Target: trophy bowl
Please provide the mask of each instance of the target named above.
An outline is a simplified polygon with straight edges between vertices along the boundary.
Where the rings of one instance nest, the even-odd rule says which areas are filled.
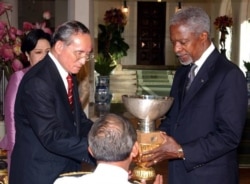
[[[173,97],[169,97],[163,96],[165,97],[160,96],[146,95],[123,95],[122,98],[124,104],[126,108],[131,114],[140,119],[148,119],[149,121],[153,121],[161,117],[168,111],[171,106],[173,102]]]
[[[155,120],[156,120],[164,116],[167,111],[169,110],[172,105],[173,101],[173,97],[162,96],[144,95],[122,95],[122,100],[124,105],[128,112],[132,114],[134,116],[139,119],[138,128],[140,131],[147,132],[151,132],[155,130]]]
[[[137,140],[139,144],[139,150],[140,154],[134,160],[137,166],[133,170],[133,178],[141,180],[141,179],[152,180],[154,179],[156,175],[155,171],[153,167],[145,167],[145,163],[141,162],[143,152],[148,151],[154,149],[160,145],[164,141],[159,131],[155,131],[156,120],[163,117],[170,108],[173,102],[173,97],[146,95],[122,95],[122,100],[125,107],[129,113],[138,118],[137,131]]]

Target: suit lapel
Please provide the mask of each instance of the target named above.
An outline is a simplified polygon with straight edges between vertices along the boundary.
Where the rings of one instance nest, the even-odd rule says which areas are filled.
[[[72,77],[74,86],[73,89],[73,102],[74,114],[74,118],[76,125],[77,134],[80,135],[80,125],[81,111],[79,109],[79,103],[80,103],[78,91],[77,84],[76,76],[74,74]]]
[[[45,59],[46,63],[47,61],[48,69],[51,71],[49,72],[51,75],[51,80],[53,80],[55,85],[56,90],[58,91],[58,95],[62,96],[59,98],[62,99],[62,103],[63,103],[65,108],[67,108],[68,116],[71,117],[72,117],[72,123],[74,118],[68,101],[67,91],[64,84],[60,74],[56,66],[52,60],[48,55],[49,59]]]
[[[185,95],[181,108],[181,109],[185,109],[188,105],[190,101],[194,98],[201,88],[206,84],[210,77],[213,72],[215,66],[216,60],[218,63],[217,59],[219,56],[219,52],[215,49],[212,53],[206,60],[200,69],[193,81],[191,86],[188,91]],[[184,86],[183,89],[184,90],[185,90]]]

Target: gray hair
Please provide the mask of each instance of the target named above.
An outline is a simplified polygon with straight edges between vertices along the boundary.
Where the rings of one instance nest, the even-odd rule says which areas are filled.
[[[56,42],[60,40],[61,41],[65,42],[66,45],[69,45],[71,42],[71,36],[75,34],[81,33],[90,34],[90,32],[88,28],[85,25],[78,21],[72,20],[74,21],[69,21],[64,23],[57,27],[57,28],[53,34],[52,37],[51,41],[51,45],[54,46]]]
[[[89,146],[92,151],[94,158],[98,161],[102,161],[113,162],[126,160],[128,158],[137,139],[136,131],[131,123],[126,119],[120,116],[113,114],[108,114],[102,118],[94,123],[89,133],[88,138]]]
[[[181,24],[187,26],[192,32],[197,34],[197,35],[205,31],[206,32],[210,35],[210,19],[207,13],[202,9],[198,7],[188,7],[184,8],[175,13],[171,19],[170,20],[170,26],[172,25],[176,25]]]

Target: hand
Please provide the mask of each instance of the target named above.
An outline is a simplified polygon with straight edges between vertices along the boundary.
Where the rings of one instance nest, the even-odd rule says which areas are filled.
[[[163,179],[162,175],[157,174],[157,175],[153,184],[163,184]],[[142,179],[141,184],[146,184],[146,182],[147,181],[143,180]]]
[[[178,152],[177,150],[182,147],[170,136],[164,133],[162,133],[161,136],[162,136],[164,141],[163,142],[161,145],[153,150],[145,152],[143,152],[142,157],[142,162],[143,162],[147,163],[144,165],[147,167],[149,167],[157,163],[167,159],[175,159],[179,158],[178,156]]]
[[[128,172],[128,178],[129,180],[132,179],[132,171],[130,169]]]

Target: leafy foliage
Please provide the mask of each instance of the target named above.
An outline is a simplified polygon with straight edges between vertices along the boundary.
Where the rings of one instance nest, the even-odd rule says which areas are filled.
[[[98,36],[98,53],[102,53],[103,55],[109,57],[107,56],[112,55],[113,59],[118,60],[124,56],[128,55],[127,54],[127,50],[129,49],[129,45],[125,42],[123,37],[122,36],[122,32],[124,31],[124,27],[119,27],[116,25],[111,24],[106,26],[104,25],[99,24],[99,28],[101,31]]]
[[[106,11],[104,18],[105,25],[101,24],[98,25],[99,30],[98,37],[98,55],[100,55],[96,60],[95,66],[95,70],[101,75],[109,75],[116,66],[116,62],[121,58],[127,55],[127,50],[129,49],[129,45],[125,42],[123,37],[122,36],[123,31],[124,33],[124,28],[127,22],[126,15],[119,9],[113,8],[111,9]]]
[[[250,72],[250,62],[244,61],[243,60],[244,64],[244,65],[248,72],[249,70]]]
[[[96,58],[95,67],[96,72],[103,76],[108,76],[116,66],[116,64],[115,60],[110,57],[104,57],[104,55],[103,54],[99,54]]]

